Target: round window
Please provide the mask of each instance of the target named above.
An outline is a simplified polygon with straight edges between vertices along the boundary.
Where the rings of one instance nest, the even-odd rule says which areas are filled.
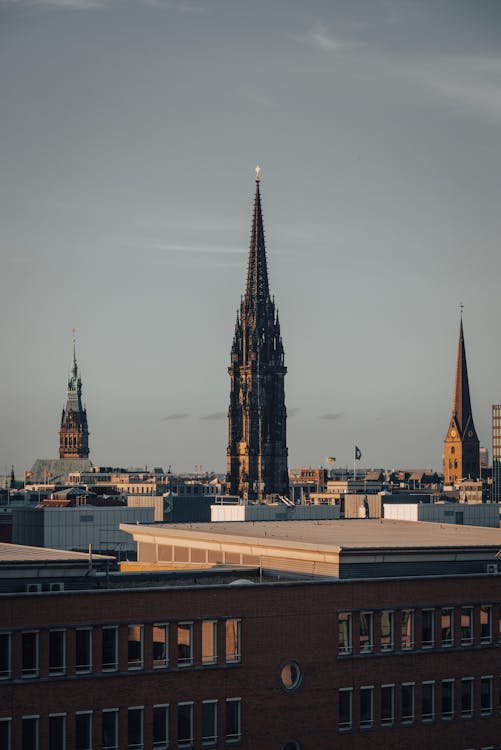
[[[281,684],[286,690],[291,691],[298,687],[302,678],[301,672],[297,663],[293,661],[289,661],[282,667],[280,675]],[[292,744],[290,750],[294,749]]]
[[[300,750],[300,745],[295,741],[289,741],[283,746],[282,750]]]

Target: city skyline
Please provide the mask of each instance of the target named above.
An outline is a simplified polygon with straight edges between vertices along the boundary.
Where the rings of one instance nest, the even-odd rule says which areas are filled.
[[[183,472],[198,466],[224,472],[227,439],[228,369],[234,314],[245,278],[254,166],[260,163],[266,199],[263,207],[271,285],[276,294],[286,346],[289,465],[319,465],[332,455],[340,466],[352,466],[354,444],[362,448],[362,465],[439,468],[451,410],[460,302],[465,304],[464,323],[473,415],[481,444],[491,450],[491,405],[500,401],[501,355],[495,345],[501,312],[497,283],[501,273],[500,156],[497,146],[501,112],[500,9],[490,2],[328,2],[257,3],[251,8],[221,0],[210,3],[110,0],[0,0],[3,117],[0,255],[3,305],[0,472],[15,464],[17,477],[37,459],[57,456],[59,423],[71,353],[71,329],[76,326],[78,355],[89,422],[90,460],[103,465],[164,465]]]

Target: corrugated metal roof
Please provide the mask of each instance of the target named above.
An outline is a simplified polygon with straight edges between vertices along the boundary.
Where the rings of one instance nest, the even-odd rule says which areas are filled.
[[[74,562],[76,561],[87,562],[89,558],[88,554],[63,550],[22,545],[5,543],[0,543],[0,564],[14,562],[34,562],[38,563],[49,562]],[[97,555],[93,554],[91,558],[101,560],[113,560],[114,558],[101,555]]]

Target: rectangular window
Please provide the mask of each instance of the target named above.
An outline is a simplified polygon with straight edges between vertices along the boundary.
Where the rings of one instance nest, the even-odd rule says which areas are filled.
[[[155,705],[153,708],[153,746],[154,750],[166,750],[168,747],[168,715],[169,705]]]
[[[466,646],[471,644],[473,640],[473,607],[461,607],[461,645]]]
[[[193,703],[189,702],[190,703],[178,703],[178,747],[186,747],[191,745],[193,741]]]
[[[352,726],[352,698],[353,692],[352,688],[339,689],[339,727],[340,731],[350,730]]]
[[[193,662],[193,624],[190,622],[183,622],[177,624],[177,642],[178,664],[179,667],[191,666]]]
[[[348,654],[352,652],[352,617],[351,613],[344,612],[346,613],[339,613],[338,618],[338,654]]]
[[[394,724],[394,685],[382,685],[381,690],[381,724],[384,726],[388,726]]]
[[[363,728],[371,727],[373,724],[373,686],[368,686],[366,687],[361,687],[359,692],[360,704],[360,727]]]
[[[422,683],[422,696],[421,717],[423,722],[434,720],[435,692],[435,683],[431,681]]]
[[[141,707],[128,708],[128,750],[143,750],[143,708]]]
[[[441,641],[442,647],[449,647],[453,645],[454,639],[454,610],[451,608],[442,608],[441,613]]]
[[[363,653],[371,652],[373,649],[373,614],[370,612],[360,612],[360,652]]]
[[[422,612],[422,618],[421,641],[422,648],[431,648],[434,644],[434,610],[430,609],[424,609]]]
[[[402,723],[410,723],[414,721],[415,711],[415,687],[414,683],[403,683],[401,689]]]
[[[226,699],[226,742],[239,742],[241,738],[241,699],[239,698]]]
[[[489,605],[482,605],[480,608],[480,636],[482,644],[486,644],[491,643],[492,639],[492,607]]]
[[[414,647],[414,610],[403,610],[401,613],[401,646],[403,650],[408,650]]]
[[[92,712],[81,712],[76,714],[75,721],[76,750],[92,750]]]
[[[202,622],[202,664],[212,664],[217,662],[217,622],[212,620],[207,620]]]
[[[394,613],[391,611],[383,611],[381,614],[381,651],[389,651],[393,649],[394,643]]]
[[[102,750],[118,750],[118,709],[103,710],[102,717]]]
[[[11,718],[4,718],[0,720],[0,747],[6,750],[11,750]]]
[[[10,633],[0,633],[0,679],[9,679],[11,672],[11,637]]]
[[[493,707],[493,680],[492,676],[482,676],[480,682],[480,706],[482,715],[488,715],[492,713]]]
[[[116,671],[118,667],[118,635],[116,626],[102,627],[102,667],[103,671]]]
[[[49,630],[49,675],[57,675],[64,674],[66,669],[65,656],[66,634],[64,630]]]
[[[77,673],[89,673],[92,669],[92,628],[80,628],[76,630],[75,637],[76,659],[75,668]]]
[[[22,718],[22,741],[21,746],[22,750],[38,750],[39,742],[39,716],[26,716]]]
[[[153,639],[153,668],[164,668],[168,666],[168,624],[155,624],[153,627],[153,631],[152,635]]]
[[[128,625],[128,669],[130,670],[143,669],[143,625]]]
[[[202,744],[205,746],[210,746],[217,743],[217,700],[210,700],[202,702]]]
[[[27,678],[38,676],[38,660],[39,656],[38,639],[39,635],[38,632],[32,631],[22,632],[22,676]]]
[[[474,686],[474,682],[473,678],[463,678],[461,681],[461,713],[463,718],[471,717],[473,714]]]
[[[66,746],[66,716],[63,714],[58,714],[56,715],[49,715],[49,750],[65,750]]]
[[[240,662],[241,658],[241,623],[240,619],[226,619],[225,636],[226,634],[225,643],[225,658],[227,663],[236,662]]]
[[[442,716],[443,719],[451,719],[454,715],[454,679],[448,679],[446,680],[442,680],[441,687],[442,685],[442,702],[441,700]]]

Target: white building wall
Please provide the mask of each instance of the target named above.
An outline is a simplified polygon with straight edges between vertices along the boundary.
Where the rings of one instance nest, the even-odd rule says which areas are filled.
[[[384,503],[384,517],[390,519],[412,521],[435,522],[445,524],[458,524],[497,528],[500,522],[499,511],[497,504],[440,503],[430,504],[394,504]]]
[[[335,520],[340,518],[340,506],[328,505],[301,505],[290,507],[283,505],[266,505],[217,505],[211,506],[211,522],[230,521],[277,521],[282,520],[286,521],[301,520]]]

